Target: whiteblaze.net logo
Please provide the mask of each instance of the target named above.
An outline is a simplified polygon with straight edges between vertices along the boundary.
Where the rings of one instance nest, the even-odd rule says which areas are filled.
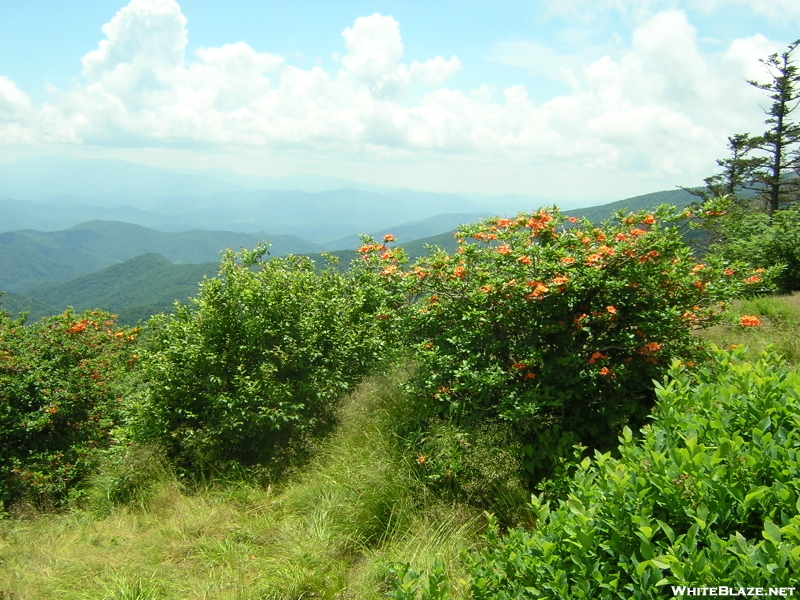
[[[671,586],[673,595],[682,598],[692,596],[716,596],[729,597],[742,596],[746,597],[755,596],[794,596],[795,587],[770,587],[766,588],[760,587],[730,587],[726,586],[708,587]]]

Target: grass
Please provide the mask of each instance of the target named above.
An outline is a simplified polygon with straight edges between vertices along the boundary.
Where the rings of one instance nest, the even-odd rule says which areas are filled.
[[[763,297],[735,302],[729,312],[725,322],[700,333],[700,337],[723,348],[733,345],[747,346],[751,357],[757,357],[765,347],[771,346],[784,357],[787,362],[793,364],[800,364],[800,291],[791,295]],[[755,316],[760,319],[761,325],[754,327],[743,327],[740,323],[740,318],[745,315]]]
[[[415,470],[419,467],[397,448],[391,422],[405,409],[404,397],[390,379],[374,378],[362,385],[343,406],[340,427],[321,447],[314,460],[279,490],[241,482],[209,486],[191,495],[185,492],[169,472],[155,467],[157,483],[134,501],[119,505],[94,501],[86,509],[58,515],[44,515],[0,521],[0,598],[6,600],[62,599],[67,600],[169,600],[174,599],[233,600],[323,598],[384,598],[393,562],[410,563],[415,570],[427,570],[430,557],[439,557],[450,574],[458,578],[460,551],[473,545],[484,522],[482,514],[462,506],[444,504],[427,494]],[[152,464],[152,456],[136,462]]]

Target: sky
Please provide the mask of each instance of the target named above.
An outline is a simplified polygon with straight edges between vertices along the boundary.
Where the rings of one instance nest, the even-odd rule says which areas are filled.
[[[251,174],[277,176],[308,172],[371,183],[429,191],[532,195],[560,200],[614,200],[682,185],[696,185],[716,170],[715,159],[726,157],[726,138],[736,133],[763,131],[765,95],[745,81],[769,79],[760,61],[800,37],[800,3],[796,0],[299,0],[129,0],[0,0],[0,164],[35,155],[122,159],[177,170],[225,167]]]

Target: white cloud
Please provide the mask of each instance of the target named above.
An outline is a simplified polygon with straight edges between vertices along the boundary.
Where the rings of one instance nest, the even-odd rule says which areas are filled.
[[[654,172],[674,176],[704,174],[724,147],[725,137],[759,123],[758,92],[744,84],[745,77],[758,77],[758,60],[775,45],[761,35],[736,41],[712,56],[699,50],[696,32],[682,11],[664,10],[645,19],[634,29],[630,47],[617,55],[589,59],[564,56],[533,42],[497,48],[508,63],[517,49],[516,64],[541,73],[560,68],[574,91],[537,106],[521,84],[504,89],[501,101],[494,101],[489,85],[470,92],[443,87],[443,82],[462,67],[457,56],[404,63],[400,25],[393,17],[377,14],[359,18],[342,33],[345,49],[338,72],[289,66],[280,56],[257,52],[244,42],[197,50],[195,60],[186,58],[187,22],[175,0],[133,0],[102,28],[106,38],[82,59],[85,82],[59,93],[40,110],[33,110],[27,97],[11,81],[0,77],[0,122],[12,123],[0,131],[4,143],[38,140],[75,144],[244,148],[263,147],[292,148],[310,155],[333,152],[338,156],[400,157],[431,154],[543,165],[567,164],[578,167]]]

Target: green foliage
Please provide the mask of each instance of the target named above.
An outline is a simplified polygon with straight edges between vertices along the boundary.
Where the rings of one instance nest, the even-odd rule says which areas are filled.
[[[733,583],[746,586],[788,586],[795,580],[800,564],[800,373],[777,366],[778,358],[766,353],[757,364],[744,363],[742,350],[730,354],[717,351],[711,363],[694,372],[675,365],[664,385],[656,389],[660,400],[652,424],[643,429],[643,440],[636,441],[627,428],[621,440],[619,460],[596,452],[594,460],[585,459],[572,479],[569,497],[552,510],[536,496],[532,500],[539,522],[533,531],[516,530],[501,538],[495,526],[487,535],[488,548],[468,558],[474,598],[661,598],[669,585],[708,586]]]
[[[97,311],[87,312],[79,317],[69,310],[60,315],[29,325],[0,313],[0,446],[4,449],[0,456],[0,502],[5,504],[21,498],[38,505],[58,506],[66,501],[75,488],[96,466],[100,450],[113,443],[112,432],[120,420],[121,403],[125,394],[124,373],[134,363],[131,348],[137,331],[117,327],[111,315]]]
[[[136,429],[138,438],[159,440],[185,466],[212,467],[233,461],[251,465],[268,463],[289,447],[296,449],[301,438],[330,423],[337,400],[347,392],[392,349],[383,342],[389,320],[376,318],[382,311],[382,297],[361,281],[358,269],[345,276],[331,269],[316,274],[312,261],[298,257],[261,261],[267,248],[258,246],[254,251],[225,252],[218,277],[202,282],[198,296],[187,306],[176,305],[174,316],[154,318],[144,363],[148,384]]]
[[[719,199],[717,203],[713,227],[717,230],[719,237],[718,243],[711,246],[709,254],[726,261],[747,263],[757,268],[783,268],[776,282],[780,289],[786,291],[800,289],[800,204],[795,204],[786,209],[775,211],[771,217],[765,213],[751,209],[735,206],[729,199]]]
[[[526,464],[537,480],[552,472],[554,462],[577,442],[596,447],[612,447],[622,426],[630,421],[641,423],[654,401],[652,379],[661,378],[673,358],[692,359],[697,353],[697,341],[690,332],[718,321],[720,303],[749,288],[762,286],[770,274],[755,275],[717,262],[697,263],[672,223],[682,217],[664,206],[655,213],[618,214],[616,220],[594,228],[589,222],[542,211],[509,219],[493,219],[465,227],[456,234],[460,244],[455,256],[439,251],[403,270],[398,257],[375,244],[367,244],[360,250],[388,286],[398,286],[416,301],[402,313],[413,338],[420,367],[413,388],[420,402],[419,416],[453,421],[460,426],[497,419],[514,423],[534,446]]]

